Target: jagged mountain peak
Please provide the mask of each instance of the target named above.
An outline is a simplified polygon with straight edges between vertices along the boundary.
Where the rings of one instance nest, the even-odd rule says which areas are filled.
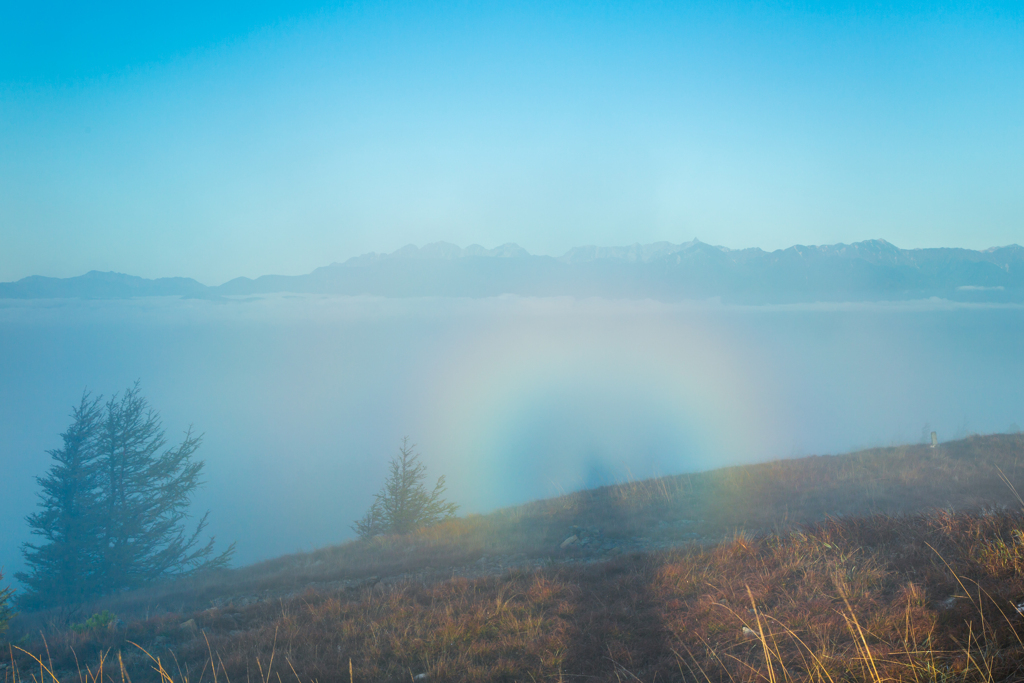
[[[383,261],[400,259],[437,260],[453,260],[472,257],[489,257],[504,258],[527,257],[531,254],[515,243],[506,243],[492,249],[488,249],[478,244],[472,244],[464,248],[448,242],[440,241],[418,247],[413,244],[406,245],[390,253],[371,252],[351,258],[342,263],[336,262],[325,268],[349,267],[374,265]]]
[[[595,245],[582,246],[571,249],[558,259],[565,263],[572,264],[588,262],[606,259],[619,260],[635,263],[647,263],[692,250],[707,249],[721,251],[729,251],[723,247],[708,245],[695,238],[691,241],[677,244],[666,241],[662,241],[646,244],[636,243],[627,246],[607,247],[599,247]]]

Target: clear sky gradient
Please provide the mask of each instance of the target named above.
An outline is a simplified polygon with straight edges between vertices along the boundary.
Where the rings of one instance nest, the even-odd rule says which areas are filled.
[[[153,277],[183,275],[214,285],[239,275],[296,274],[359,254],[440,240],[492,246],[513,240],[534,253],[560,254],[572,246],[692,239],[730,246],[771,248],[882,237],[903,247],[954,246],[981,248],[1024,241],[1024,9],[1022,3],[550,3],[223,3],[214,8],[187,0],[173,3],[5,3],[0,10],[0,282],[35,274],[70,277],[97,268]]]

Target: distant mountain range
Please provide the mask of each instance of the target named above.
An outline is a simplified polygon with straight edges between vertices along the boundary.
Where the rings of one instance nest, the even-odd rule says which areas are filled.
[[[289,292],[346,295],[481,297],[502,295],[604,297],[670,301],[718,298],[726,302],[759,304],[824,301],[870,301],[918,299],[934,297],[971,302],[1024,302],[1024,247],[1014,245],[980,251],[952,248],[903,250],[881,239],[845,245],[799,246],[768,252],[756,248],[735,250],[694,241],[678,244],[665,242],[621,247],[576,247],[560,257],[532,255],[514,243],[488,250],[475,244],[465,249],[442,241],[419,248],[410,245],[389,254],[370,253],[297,276],[266,275],[255,279],[238,278],[213,288],[188,278],[147,279],[116,273],[93,272],[66,279],[33,276],[0,285],[0,299],[71,298],[112,299],[151,296],[209,298]]]

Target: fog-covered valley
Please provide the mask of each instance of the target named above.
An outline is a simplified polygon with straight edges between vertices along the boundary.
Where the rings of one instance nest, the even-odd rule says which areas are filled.
[[[919,441],[934,429],[942,440],[967,434],[1016,430],[1024,421],[1024,361],[1018,349],[1024,330],[1024,309],[1017,305],[968,305],[942,301],[743,307],[716,304],[561,298],[384,298],[276,295],[215,301],[150,298],[109,301],[61,300],[0,302],[1,402],[0,459],[13,466],[0,506],[5,523],[0,538],[0,561],[9,576],[22,566],[19,545],[29,537],[27,525],[16,523],[34,509],[37,489],[33,477],[44,473],[83,388],[109,396],[138,380],[172,440],[191,424],[204,435],[205,484],[192,509],[212,511],[209,531],[222,541],[238,541],[237,564],[351,539],[350,523],[366,509],[403,435],[416,442],[431,475],[446,474],[449,496],[467,512],[480,512],[565,491],[628,479],[707,469],[733,463]]]

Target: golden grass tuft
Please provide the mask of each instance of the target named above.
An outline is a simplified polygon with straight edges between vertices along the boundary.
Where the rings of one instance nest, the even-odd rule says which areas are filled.
[[[1014,606],[1024,593],[1024,577],[1008,568],[1024,557],[1018,533],[1024,528],[1024,512],[1006,511],[988,514],[946,513],[908,517],[881,516],[823,522],[789,534],[736,539],[719,547],[636,555],[598,564],[557,566],[475,579],[453,579],[430,584],[410,582],[364,589],[358,594],[310,591],[295,598],[233,610],[215,610],[156,618],[129,625],[127,632],[93,634],[60,644],[38,642],[37,657],[13,649],[4,680],[10,683],[118,680],[202,683],[206,681],[344,681],[366,681],[406,681],[423,672],[436,681],[628,680],[771,681],[1020,681],[1024,673],[1021,619]],[[185,616],[196,620],[196,631],[179,626]]]
[[[1024,680],[1023,619],[1015,607],[1024,597],[1024,515],[1010,485],[1024,491],[1017,463],[1024,450],[1020,435],[972,438],[934,450],[914,447],[781,462],[609,487],[514,509],[461,519],[402,538],[385,538],[284,558],[187,585],[118,598],[129,613],[146,597],[152,604],[179,595],[181,609],[155,616],[136,613],[125,629],[76,634],[55,623],[22,651],[11,648],[3,683],[97,683],[101,680],[180,682],[407,681],[424,672],[433,681],[566,681],[580,678],[610,681],[833,681],[1004,682]],[[723,541],[627,555],[601,562],[548,565],[475,578],[416,578],[347,590],[314,583],[330,578],[413,570],[429,562],[437,568],[503,551],[571,558],[571,552],[554,550],[569,524],[603,527],[607,535],[669,537],[677,519]],[[304,592],[255,604],[209,607],[209,597],[259,589],[309,586]]]

